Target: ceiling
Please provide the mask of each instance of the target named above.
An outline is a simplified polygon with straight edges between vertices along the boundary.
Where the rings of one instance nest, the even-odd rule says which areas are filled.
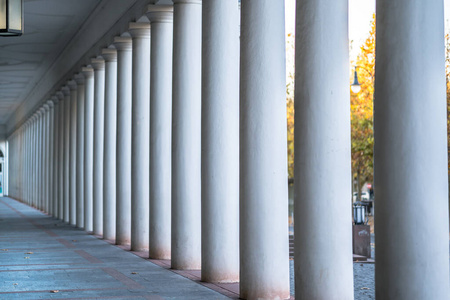
[[[24,34],[20,37],[0,37],[0,127],[5,125],[7,134],[11,134],[41,105],[53,95],[84,66],[90,63],[90,59],[101,53],[101,49],[110,46],[115,36],[120,35],[127,30],[129,22],[140,20],[146,11],[149,3],[164,4],[171,4],[172,0],[24,0]]]
[[[24,35],[20,37],[0,37],[0,124],[5,124],[11,116],[27,97],[32,90],[39,82],[55,59],[101,0],[24,0]]]

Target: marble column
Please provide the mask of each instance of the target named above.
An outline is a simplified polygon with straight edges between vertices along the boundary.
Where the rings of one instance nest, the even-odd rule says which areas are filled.
[[[76,225],[80,228],[84,228],[84,126],[85,122],[84,118],[85,108],[85,81],[83,73],[80,73],[75,76],[75,78],[77,85],[77,100],[76,123],[76,192],[77,213],[76,220]]]
[[[76,189],[76,137],[77,129],[76,131],[77,115],[77,85],[75,80],[69,81],[70,95],[70,104],[69,117],[70,121],[69,126],[70,134],[69,151],[69,219],[71,225],[76,225],[77,208]]]
[[[133,40],[132,77],[132,158],[131,168],[132,172],[131,193],[131,249],[135,251],[144,250],[148,249],[149,243],[149,161],[150,154],[149,151],[150,109],[150,23],[130,23],[129,30]]]
[[[117,127],[116,123],[117,113],[117,50],[113,48],[102,49],[102,56],[105,60],[105,88],[104,143],[103,187],[103,239],[114,240],[116,233],[116,143]]]
[[[348,79],[349,58],[348,44],[347,0],[328,2],[312,0],[298,0],[297,6],[296,49],[295,126],[295,257],[295,295],[301,299],[353,299],[353,277],[351,211],[349,204],[351,197],[351,168],[350,109]],[[332,229],[332,235],[325,234]]]
[[[151,70],[150,119],[150,215],[149,240],[149,257],[156,259],[170,259],[171,255],[171,143],[172,121],[172,68],[173,36],[173,6],[161,6],[149,5],[147,16],[151,22]]]
[[[94,140],[93,149],[93,232],[97,235],[103,235],[103,162],[104,140],[104,116],[105,94],[105,62],[103,58],[98,57],[91,60],[94,71],[94,135],[93,142]]]
[[[172,255],[171,263],[173,269],[200,269],[201,265],[201,25],[202,9],[200,0],[174,0],[173,81],[172,146]]]
[[[377,299],[393,300],[420,299],[450,299],[448,191],[446,78],[445,72],[444,13],[443,1],[430,1],[422,0],[412,1],[400,0],[394,1],[378,0],[376,4],[377,15],[376,60],[374,114],[374,175],[376,202],[375,211],[376,250],[375,293]]]
[[[202,206],[202,281],[213,282],[234,282],[239,281],[239,18],[238,3],[233,0],[214,0],[203,2],[202,11],[202,58]]]
[[[84,192],[83,196],[84,200],[84,229],[88,232],[93,232],[93,145],[94,111],[94,70],[90,67],[83,67],[82,72],[85,78],[85,88],[84,127],[84,159],[83,166],[84,176],[83,180]]]
[[[130,244],[131,240],[131,121],[132,109],[131,105],[132,101],[132,39],[129,37],[115,37],[114,41],[114,45],[117,50],[118,61],[117,62],[117,149],[116,164],[117,168],[116,187],[116,244],[121,245]]]
[[[286,110],[285,35],[284,1],[263,0],[259,1],[241,0],[240,92],[240,297],[245,299],[268,298],[288,299],[290,297],[289,282],[288,197]]]

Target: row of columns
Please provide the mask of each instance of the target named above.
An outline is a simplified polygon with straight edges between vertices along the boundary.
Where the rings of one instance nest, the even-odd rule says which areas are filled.
[[[134,251],[148,250],[152,259],[171,259],[173,269],[201,269],[203,282],[240,282],[240,297],[251,299],[289,299],[289,274],[285,79],[284,1],[241,1],[241,27],[237,0],[174,0],[174,6],[149,6],[147,15],[150,22],[131,22],[127,33],[117,37],[47,101],[9,139],[12,195],[54,216],[118,244],[130,244]],[[446,168],[445,77],[443,59],[443,3],[378,0],[377,5],[377,60],[375,112],[375,167],[377,243],[376,294],[379,299],[445,299],[449,298],[448,235],[448,198]],[[353,299],[351,212],[347,204],[351,194],[347,1],[298,0],[296,41],[295,220],[295,264],[296,296],[300,299]],[[396,213],[406,208],[412,220],[404,222]],[[434,205],[425,203],[430,189]]]

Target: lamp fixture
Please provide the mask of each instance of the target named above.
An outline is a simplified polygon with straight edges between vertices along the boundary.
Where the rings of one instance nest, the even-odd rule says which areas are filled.
[[[23,0],[0,0],[0,36],[21,36],[23,33]]]
[[[361,90],[361,86],[358,80],[357,71],[357,66],[355,66],[354,75],[354,81],[351,86],[351,89],[353,93],[357,94]]]

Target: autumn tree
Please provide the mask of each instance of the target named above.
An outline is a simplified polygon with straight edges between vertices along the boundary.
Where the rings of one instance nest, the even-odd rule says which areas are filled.
[[[445,66],[446,76],[446,88],[447,94],[446,92],[447,100],[447,136],[448,142],[447,140],[448,152],[448,174],[450,175],[450,38],[449,34],[446,34],[445,39],[445,48],[446,62]],[[450,176],[449,177],[449,184],[450,182]]]
[[[294,173],[294,92],[295,70],[295,65],[294,61],[295,51],[294,45],[295,45],[295,36],[291,33],[287,35],[286,43],[287,47],[286,51],[287,61],[287,77],[286,94],[287,116],[287,137],[288,159],[288,174],[290,179],[293,179]]]
[[[361,197],[361,189],[362,183],[373,181],[373,148],[374,144],[373,127],[373,105],[374,83],[375,61],[375,31],[376,27],[375,20],[375,15],[373,15],[370,32],[368,37],[364,43],[360,48],[360,53],[354,63],[356,67],[359,82],[361,86],[361,90],[357,93],[351,93],[351,140],[352,172],[354,180],[357,182],[357,189],[359,197]],[[353,69],[351,79],[353,81]]]

